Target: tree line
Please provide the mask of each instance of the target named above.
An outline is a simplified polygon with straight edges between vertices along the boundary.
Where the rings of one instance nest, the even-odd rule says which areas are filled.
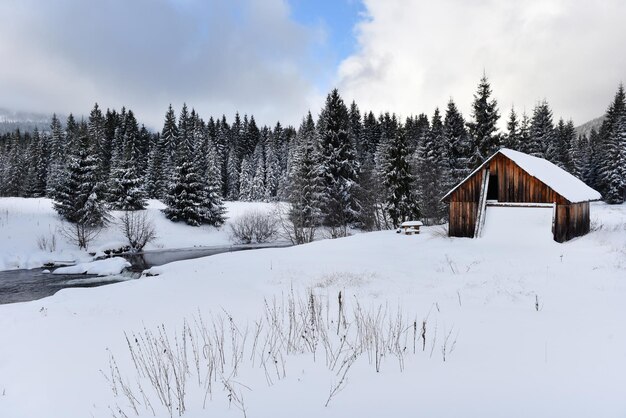
[[[587,135],[576,136],[573,121],[555,120],[547,101],[540,101],[529,115],[510,109],[504,133],[498,129],[500,113],[488,79],[483,76],[474,95],[470,117],[467,121],[451,98],[443,112],[436,108],[431,117],[424,114],[408,117],[403,121],[394,113],[361,112],[356,102],[346,105],[336,89],[331,92],[316,119],[309,111],[297,129],[277,123],[274,127],[258,126],[253,116],[237,114],[231,123],[225,117],[203,120],[197,112],[184,105],[177,115],[170,104],[161,132],[151,132],[138,122],[130,109],[103,111],[96,103],[86,120],[77,121],[71,114],[63,124],[54,114],[49,130],[24,133],[19,130],[0,136],[0,196],[47,197],[54,199],[56,209],[63,218],[77,224],[100,226],[106,221],[108,210],[139,210],[145,208],[147,198],[161,199],[166,205],[165,214],[169,219],[195,225],[207,224],[218,226],[224,222],[224,200],[261,201],[286,201],[291,203],[288,217],[302,241],[314,236],[316,227],[324,226],[335,236],[345,235],[350,226],[369,230],[395,227],[404,220],[421,218],[432,224],[446,221],[446,208],[440,200],[443,195],[497,149],[506,147],[550,160],[601,192],[607,203],[622,203],[626,196],[626,98],[621,84],[601,126]]]

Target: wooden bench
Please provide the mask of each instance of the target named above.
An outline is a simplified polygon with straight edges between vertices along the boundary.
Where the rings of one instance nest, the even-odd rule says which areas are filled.
[[[402,233],[406,235],[408,235],[419,234],[419,230],[422,225],[423,227],[423,223],[420,221],[407,221],[402,223],[396,232],[398,233]]]

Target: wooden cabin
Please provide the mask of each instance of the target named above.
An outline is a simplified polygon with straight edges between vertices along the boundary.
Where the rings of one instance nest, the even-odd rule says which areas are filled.
[[[552,223],[552,231],[555,242],[563,242],[588,233],[590,228],[590,219],[589,202],[601,198],[600,194],[569,173],[546,160],[513,150],[502,148],[485,161],[465,179],[445,195],[442,200],[449,203],[449,236],[462,237],[480,237],[487,206],[536,207],[553,207]]]

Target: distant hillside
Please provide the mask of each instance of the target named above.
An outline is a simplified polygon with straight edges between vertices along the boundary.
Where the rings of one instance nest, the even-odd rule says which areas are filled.
[[[11,132],[19,129],[24,132],[32,132],[36,127],[41,131],[49,130],[51,115],[47,115],[38,113],[26,112],[16,112],[0,108],[0,134],[3,134],[7,132]]]
[[[596,118],[585,123],[575,128],[577,135],[584,135],[588,136],[590,132],[594,129],[599,130],[600,127],[605,119],[605,115],[600,117]]]

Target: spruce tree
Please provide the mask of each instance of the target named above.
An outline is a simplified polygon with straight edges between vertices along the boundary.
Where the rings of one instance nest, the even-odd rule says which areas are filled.
[[[451,183],[448,168],[448,161],[445,151],[445,137],[443,131],[443,124],[437,108],[432,119],[431,127],[429,132],[421,143],[417,151],[417,184],[418,200],[422,215],[428,223],[439,223],[445,216],[445,206],[440,200],[443,195],[450,187]]]
[[[165,199],[167,208],[163,210],[167,218],[175,222],[182,221],[193,226],[198,226],[202,224],[207,224],[218,226],[222,224],[224,220],[223,214],[224,210],[221,199],[215,190],[215,183],[206,183],[202,178],[207,173],[201,173],[199,161],[193,157],[198,155],[197,151],[193,146],[193,142],[188,137],[187,140],[181,141],[178,147],[177,158],[178,164],[175,169],[174,177]],[[211,169],[213,173],[217,170],[213,165]]]
[[[317,133],[310,111],[303,121],[297,133],[296,148],[294,152],[293,170],[290,172],[288,198],[290,205],[288,217],[294,227],[292,240],[299,244],[313,241],[316,229],[321,221],[322,180],[320,174],[319,159],[317,155]]]
[[[61,124],[55,113],[53,114],[50,127],[51,135],[50,139],[49,156],[50,161],[49,166],[47,182],[47,196],[53,198],[54,198],[54,193],[59,187],[65,173],[65,159],[66,161],[64,136]]]
[[[67,168],[68,171],[54,193],[54,208],[65,220],[83,227],[90,228],[102,226],[107,220],[107,213],[103,198],[104,193],[102,185],[99,181],[99,162],[95,151],[89,142],[86,127],[82,129],[76,127],[75,138],[72,142],[74,146],[71,151]]]
[[[497,103],[496,99],[490,99],[492,92],[491,87],[486,75],[483,75],[478,86],[477,92],[474,96],[474,100],[472,106],[472,113],[473,121],[467,123],[470,136],[473,142],[473,154],[470,163],[472,168],[476,167],[497,150],[500,146],[500,136],[497,129],[497,123],[500,116],[498,112]]]
[[[470,163],[472,156],[472,143],[466,128],[464,119],[453,101],[451,99],[448,104],[443,126],[443,131],[445,138],[444,142],[448,149],[445,150],[448,156],[448,164],[450,172],[450,185],[456,184],[465,178],[470,172]]]
[[[600,169],[599,173],[603,188],[603,196],[605,201],[610,204],[619,204],[624,202],[626,198],[626,94],[621,83],[614,99],[607,112],[600,134],[602,136],[601,141],[603,148],[601,155]]]
[[[509,115],[509,119],[507,123],[507,134],[504,136],[502,145],[507,148],[515,150],[520,150],[520,130],[519,121],[516,113],[514,107],[512,107]]]
[[[530,153],[531,149],[530,150],[531,145],[530,126],[531,123],[529,117],[524,110],[522,117],[520,125],[519,136],[519,145],[518,150],[525,153]]]
[[[47,140],[46,135],[41,135],[36,127],[29,144],[28,156],[28,160],[26,184],[27,194],[30,197],[41,197],[45,196],[47,188],[48,157]]]
[[[146,208],[146,196],[143,184],[143,179],[139,173],[139,163],[144,157],[141,152],[139,144],[139,131],[137,122],[132,111],[124,112],[122,123],[118,133],[121,137],[120,149],[115,150],[109,183],[108,196],[108,200],[112,209],[119,210],[140,210]]]
[[[552,112],[547,102],[544,100],[536,105],[533,111],[533,115],[530,128],[530,134],[529,143],[527,147],[527,152],[532,155],[541,158],[548,158],[547,151],[552,145],[554,138],[554,128],[552,116]]]
[[[347,234],[347,225],[358,218],[359,204],[356,199],[355,191],[358,187],[358,174],[359,166],[354,148],[349,136],[350,127],[348,111],[336,88],[327,97],[325,105],[320,115],[317,126],[318,134],[318,151],[320,159],[320,167],[323,184],[323,195],[322,202],[323,224],[331,228],[331,233],[334,237]]]
[[[414,194],[414,180],[411,172],[410,161],[410,151],[409,146],[404,129],[400,128],[396,132],[394,136],[389,143],[385,150],[384,162],[382,175],[384,179],[383,182],[386,192],[385,209],[388,213],[394,228],[398,228],[399,224],[407,220],[418,219],[421,215],[416,196]]]

